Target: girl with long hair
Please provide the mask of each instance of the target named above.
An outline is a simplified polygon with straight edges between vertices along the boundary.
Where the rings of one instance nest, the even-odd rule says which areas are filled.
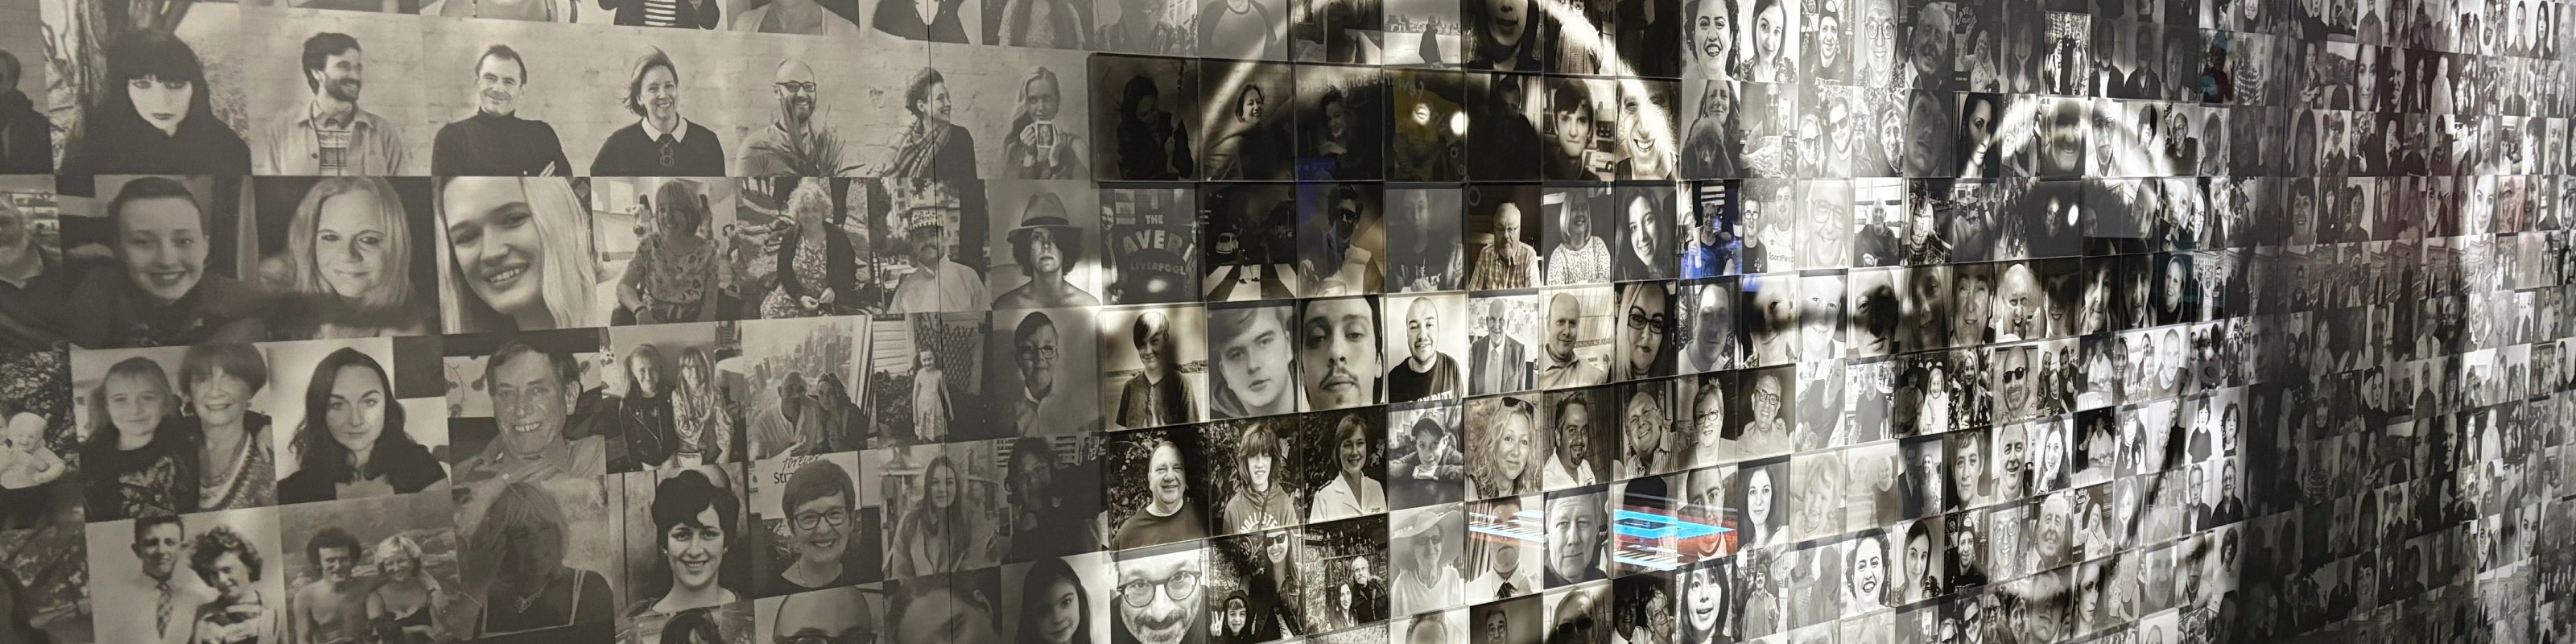
[[[272,332],[278,339],[331,339],[424,334],[434,331],[433,316],[416,297],[411,273],[412,257],[408,216],[390,182],[375,177],[330,177],[313,185],[298,204],[288,226],[286,255],[265,261],[261,270],[271,289],[284,295],[278,303],[283,313],[273,314]]]
[[[439,193],[439,217],[447,239],[442,283],[442,327],[451,332],[526,331],[599,326],[589,296],[597,286],[595,257],[587,224],[589,211],[568,180],[560,177],[459,177],[446,180]]]
[[[1093,177],[1082,161],[1081,152],[1089,149],[1083,137],[1074,132],[1079,129],[1058,122],[1064,100],[1063,86],[1056,72],[1044,67],[1035,67],[1021,79],[1019,96],[1003,146],[1004,155],[1010,164],[1008,172],[1011,178],[1034,179],[1088,180]],[[1051,20],[1075,20],[1075,14],[1063,9],[1058,0],[1011,0],[1005,10],[1022,12],[1005,14],[1005,30],[1013,19],[1030,21],[1026,6],[1054,7],[1045,11]],[[1070,37],[1078,39],[1081,32],[1079,26],[1071,26]]]
[[[393,390],[388,371],[375,358],[353,348],[343,348],[326,355],[317,365],[304,397],[304,419],[289,443],[297,457],[298,471],[279,482],[279,497],[285,504],[419,492],[445,481],[447,475],[438,458],[406,434],[406,415]]]
[[[87,481],[87,518],[93,522],[180,515],[199,510],[201,494],[196,438],[176,421],[179,404],[164,368],[149,358],[135,357],[114,364],[89,396],[91,427],[81,453]]]
[[[692,345],[682,350],[678,363],[678,384],[669,395],[674,441],[671,465],[675,467],[694,467],[722,460],[730,443],[731,429],[729,419],[715,393],[715,374],[711,358],[702,347]]]
[[[1092,613],[1088,595],[1076,571],[1062,559],[1048,558],[1034,561],[1022,581],[1016,644],[1092,644]]]
[[[919,497],[898,526],[890,553],[889,576],[910,577],[954,572],[966,569],[968,558],[977,554],[973,548],[977,533],[965,508],[966,481],[954,461],[944,455],[933,458],[922,470]]]

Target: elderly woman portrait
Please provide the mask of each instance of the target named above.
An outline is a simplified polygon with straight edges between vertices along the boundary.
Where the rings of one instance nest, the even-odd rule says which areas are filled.
[[[269,315],[276,339],[327,339],[426,334],[437,330],[435,303],[417,293],[413,270],[410,217],[392,183],[382,178],[332,177],[316,181],[297,204],[288,225],[285,254],[264,259],[260,270],[268,288],[279,295],[278,310]]]
[[[451,332],[526,331],[597,326],[591,295],[598,283],[589,227],[589,210],[567,179],[553,177],[461,177],[448,179],[439,192],[439,222],[448,241],[446,274],[442,279],[442,327]]]
[[[937,69],[924,67],[913,76],[904,94],[904,106],[912,120],[903,129],[893,157],[881,174],[890,177],[955,180],[977,178],[978,168],[974,138],[966,129],[952,121],[954,106],[946,79]],[[919,0],[946,5],[950,0]]]
[[[468,586],[478,592],[482,610],[466,633],[479,641],[524,643],[609,641],[614,636],[614,592],[600,573],[571,566],[565,557],[572,538],[564,511],[554,495],[538,484],[519,482],[495,489],[478,522],[463,536],[463,564]],[[658,602],[663,598],[656,596],[641,601]]]
[[[449,599],[440,583],[424,569],[424,550],[413,538],[399,534],[385,538],[375,549],[375,563],[380,581],[365,599],[365,613],[379,641],[389,644],[434,644],[443,632],[438,611]]]
[[[844,315],[862,311],[858,270],[863,240],[856,240],[843,228],[834,224],[836,206],[827,181],[805,180],[798,183],[788,198],[789,218],[772,224],[773,229],[781,229],[772,260],[776,263],[770,277],[774,282],[759,301],[760,317],[768,319]]]
[[[124,182],[103,207],[110,223],[112,260],[96,263],[72,288],[69,300],[87,304],[62,310],[62,327],[74,345],[89,348],[135,347],[254,341],[268,339],[263,316],[264,300],[253,287],[227,276],[210,274],[210,257],[219,225],[189,185],[172,177],[140,177]]]
[[[657,47],[634,59],[620,103],[639,120],[609,134],[594,158],[588,175],[604,177],[725,177],[725,161],[728,157],[714,131],[683,117],[680,112],[681,77],[673,60]]]
[[[329,353],[317,364],[304,396],[303,421],[296,429],[289,446],[297,459],[298,469],[278,484],[278,496],[284,504],[414,493],[442,484],[448,477],[438,458],[407,434],[405,409],[396,398],[389,371],[372,356],[349,347]]]
[[[253,400],[268,382],[268,366],[260,351],[247,343],[191,346],[182,359],[177,382],[185,413],[177,418],[181,435],[193,437],[200,447],[196,458],[200,468],[200,512],[276,505],[276,461],[272,449],[271,418],[249,408]]]
[[[179,420],[179,398],[173,392],[165,369],[149,358],[135,357],[113,364],[88,396],[90,426],[80,452],[88,486],[86,519],[96,521],[171,516],[199,511],[202,492],[198,440]]]
[[[164,33],[139,32],[116,41],[106,49],[105,87],[112,88],[98,98],[99,104],[84,106],[79,138],[70,146],[60,171],[65,174],[152,174],[250,175],[251,169],[250,147],[233,128],[216,117],[206,68],[189,44]]]
[[[715,290],[717,262],[716,244],[705,236],[710,217],[706,200],[689,181],[672,180],[662,183],[656,190],[651,209],[653,229],[640,240],[616,283],[616,294],[623,323],[644,324],[708,321],[717,317]]]

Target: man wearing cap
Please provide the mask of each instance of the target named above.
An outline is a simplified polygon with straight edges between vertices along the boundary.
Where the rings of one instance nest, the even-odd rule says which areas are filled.
[[[1100,306],[1099,299],[1066,280],[1066,274],[1079,259],[1083,231],[1069,222],[1061,198],[1050,192],[1039,192],[1029,197],[1020,226],[1008,231],[1013,259],[1029,281],[996,297],[992,306],[998,310],[1085,307]]]
[[[901,277],[894,294],[892,313],[946,312],[979,310],[991,301],[981,278],[974,270],[950,260],[950,239],[948,235],[948,222],[935,219],[917,220],[907,234],[910,247],[911,270]]]
[[[772,123],[745,136],[737,164],[746,177],[837,177],[854,167],[845,156],[846,148],[833,127],[815,120],[820,95],[814,70],[804,61],[790,59],[780,62],[773,74],[773,92],[777,105]]]

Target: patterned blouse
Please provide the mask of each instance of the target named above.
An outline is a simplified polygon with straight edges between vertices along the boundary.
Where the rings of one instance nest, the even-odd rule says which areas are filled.
[[[642,286],[647,303],[658,322],[694,321],[698,316],[698,312],[714,275],[715,244],[702,242],[694,250],[683,252],[674,250],[660,234],[646,237],[638,246],[632,265],[643,270],[644,282]]]
[[[806,284],[829,285],[827,241],[820,236],[800,238],[793,249],[792,268],[798,281]],[[763,318],[776,319],[803,317],[811,315],[787,288],[782,277],[780,285],[773,288],[762,304]],[[835,294],[836,298],[852,294]]]

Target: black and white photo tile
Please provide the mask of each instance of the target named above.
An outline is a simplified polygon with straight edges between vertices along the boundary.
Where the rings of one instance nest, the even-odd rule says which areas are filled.
[[[2565,0],[2411,7],[2230,1],[812,0],[300,0],[279,4],[0,0],[0,642],[676,642],[1536,644],[2566,640],[2572,632],[2562,557],[2576,365],[2565,283],[2576,263]]]

